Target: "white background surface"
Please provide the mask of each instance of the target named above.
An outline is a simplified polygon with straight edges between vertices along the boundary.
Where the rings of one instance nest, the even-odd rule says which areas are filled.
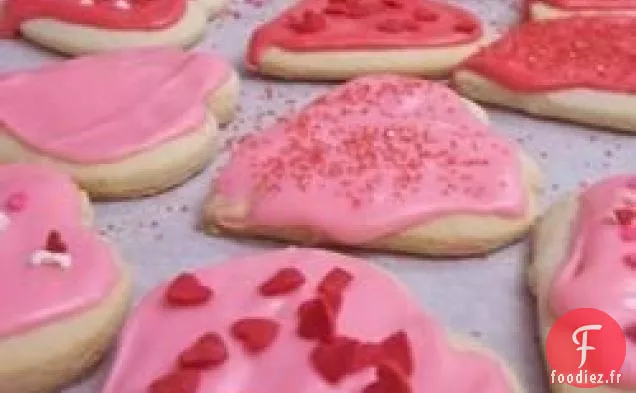
[[[528,393],[547,393],[536,337],[533,303],[528,293],[522,273],[527,260],[527,243],[523,242],[484,258],[455,261],[431,261],[420,258],[371,253],[358,253],[394,272],[416,295],[421,304],[449,328],[479,338],[500,353],[518,373]],[[159,196],[130,202],[96,204],[97,226],[118,245],[122,254],[131,265],[135,276],[135,294],[138,298],[157,283],[184,269],[220,262],[232,256],[281,246],[273,242],[214,238],[207,237],[195,230],[200,216],[200,208],[213,178],[214,168],[210,168],[183,186]],[[594,129],[534,119],[519,114],[489,109],[495,128],[519,141],[538,162],[544,171],[546,188],[542,196],[543,208],[560,194],[604,175],[629,171],[633,166],[630,156],[631,149],[636,148],[636,140],[628,136],[606,133]],[[299,107],[325,86],[260,80],[244,75],[241,98],[241,110],[234,122],[224,130],[224,138],[229,139],[271,123],[276,116]],[[267,19],[288,3],[282,0],[265,0],[262,7],[254,6],[255,0],[241,0],[228,6],[231,11],[209,24],[207,36],[196,50],[218,50],[240,69],[247,38],[256,23]],[[5,71],[36,66],[61,59],[20,40],[0,41],[0,70]],[[462,4],[478,13],[494,30],[502,30],[517,19],[518,5],[512,0],[458,0],[454,3]],[[85,393],[98,392],[108,370],[110,360],[106,360],[96,373],[63,393]]]

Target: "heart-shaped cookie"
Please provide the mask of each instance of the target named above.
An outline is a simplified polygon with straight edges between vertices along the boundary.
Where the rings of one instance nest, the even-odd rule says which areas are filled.
[[[6,165],[0,167],[0,232],[0,379],[0,392],[29,392],[51,390],[77,376],[94,363],[109,344],[122,319],[128,296],[128,277],[113,252],[87,225],[86,200],[68,176],[40,166]],[[42,351],[41,342],[47,342],[46,351]]]
[[[198,280],[217,294],[213,301],[194,308],[175,308],[165,305],[164,298],[170,283],[158,287],[143,298],[122,333],[114,367],[102,393],[137,393],[170,391],[156,388],[163,385],[178,386],[188,393],[226,391],[274,393],[355,392],[360,393],[470,392],[517,393],[516,385],[502,364],[480,350],[448,342],[443,330],[433,321],[393,278],[363,261],[319,250],[290,248],[285,250],[245,257],[195,271]],[[343,302],[334,325],[336,338],[327,341],[298,335],[298,312],[304,303],[320,295],[321,281],[335,270],[344,271],[350,278],[348,285],[342,288]],[[219,336],[227,350],[227,358],[215,367],[185,368],[178,362],[179,356],[203,335],[212,333]],[[301,273],[306,281],[294,291],[275,297],[262,295],[258,288],[290,267]],[[267,345],[254,352],[245,348],[245,327],[251,325],[249,336],[262,336],[263,323],[269,326],[277,326],[275,335],[268,334]],[[237,324],[244,324],[241,334],[237,334]]]
[[[535,216],[536,168],[513,141],[497,135],[480,117],[484,113],[443,85],[408,77],[381,75],[360,78],[338,87],[316,100],[290,119],[244,139],[235,148],[228,164],[221,170],[207,204],[204,221],[208,230],[261,235],[297,241],[389,249],[437,255],[463,255],[484,252],[509,242],[525,232]]]
[[[636,219],[636,176],[626,175],[607,178],[565,197],[550,208],[536,230],[532,265],[530,269],[530,284],[536,297],[542,336],[542,344],[544,348],[551,328],[557,319],[574,310],[599,310],[609,315],[622,329],[627,342],[626,358],[618,358],[620,338],[613,341],[603,340],[598,331],[589,331],[589,344],[586,362],[579,363],[585,350],[575,349],[581,345],[562,345],[563,356],[569,356],[586,372],[607,372],[599,381],[611,385],[612,389],[628,391],[636,389],[636,338],[634,334],[636,302],[636,282],[634,277],[636,241]],[[584,313],[577,319],[580,324],[560,325],[566,335],[566,328],[572,327],[572,331],[587,324],[599,323],[595,315],[589,320]],[[554,385],[555,391],[567,393],[580,390],[564,383]],[[595,392],[607,392],[609,387],[602,385],[589,390]],[[613,372],[619,375],[619,380],[606,366],[613,365]],[[601,327],[605,332],[613,328],[609,325]],[[580,332],[576,337],[579,343],[582,339]],[[559,349],[554,346],[547,351]],[[570,330],[568,337],[574,336]]]
[[[265,74],[284,78],[317,79],[344,79],[369,73],[394,72],[433,76],[442,76],[478,48],[484,40],[484,33],[480,22],[472,13],[452,5],[436,1],[421,0],[302,0],[271,21],[257,28],[251,37],[246,60],[249,68]]]
[[[457,86],[463,93],[476,100],[522,110],[531,114],[608,127],[636,133],[636,115],[632,109],[636,103],[636,71],[633,66],[636,47],[636,18],[615,16],[598,17],[578,17],[526,23],[512,29],[500,39],[471,57],[455,72],[454,79]]]
[[[208,53],[188,53],[174,49],[144,49],[98,55],[64,62],[33,70],[4,74],[0,81],[0,162],[46,161],[72,174],[84,189],[95,196],[108,197],[133,196],[154,193],[181,182],[201,168],[211,159],[217,130],[217,122],[227,122],[231,118],[237,93],[237,81],[229,65],[218,56]]]
[[[81,54],[127,48],[161,46],[189,46],[198,40],[205,29],[207,17],[218,12],[225,0],[154,0],[150,1],[128,0],[68,0],[60,1],[38,0],[7,0],[0,3],[0,38],[10,38],[20,34],[43,46],[69,54]]]

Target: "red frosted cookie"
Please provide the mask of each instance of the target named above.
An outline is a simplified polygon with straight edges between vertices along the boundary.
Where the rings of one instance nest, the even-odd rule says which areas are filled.
[[[568,17],[576,15],[590,15],[607,14],[636,15],[636,0],[524,0],[526,5],[526,10],[530,18],[538,20]]]
[[[154,0],[150,1],[130,0],[4,0],[0,5],[0,37],[12,37],[19,34],[43,46],[69,54],[79,54],[124,48],[156,46],[175,46],[184,47],[195,43],[204,32],[207,16],[217,12],[226,0]]]
[[[375,72],[391,72],[432,76],[442,76],[478,48],[483,41],[484,33],[480,21],[469,11],[441,2],[424,0],[303,0],[253,32],[246,57],[247,64],[250,69],[272,76],[294,79],[330,79],[339,80]]]
[[[456,71],[454,77],[457,87],[468,96],[477,100],[522,110],[537,115],[608,127],[631,132],[636,131],[636,114],[633,109],[636,104],[636,70],[634,66],[634,54],[636,50],[636,17],[579,17],[538,22],[530,22],[513,29],[502,38],[471,57]]]
[[[438,255],[466,255],[486,252],[516,239],[526,231],[536,215],[535,196],[538,175],[534,165],[514,142],[497,135],[484,121],[485,113],[443,85],[414,78],[390,75],[377,75],[358,78],[332,90],[286,121],[246,138],[237,145],[228,164],[221,169],[205,209],[205,228],[213,233],[219,230],[230,233],[260,235],[299,242],[345,245]]]
[[[628,175],[607,178],[564,198],[548,210],[537,229],[533,262],[530,271],[530,283],[537,298],[537,305],[545,344],[548,331],[556,319],[576,309],[591,308],[608,313],[623,330],[627,340],[627,351],[624,360],[617,354],[620,350],[620,341],[603,341],[599,331],[589,331],[589,344],[600,350],[589,350],[584,370],[600,366],[600,356],[604,356],[604,364],[609,366],[613,360],[617,360],[612,367],[607,367],[603,380],[612,386],[598,386],[588,391],[597,392],[628,392],[636,390],[636,343],[635,339],[636,281],[634,271],[636,264],[636,176]],[[581,391],[565,385],[555,385],[555,392],[572,393]],[[571,355],[578,364],[581,356],[572,345]],[[610,379],[610,368],[620,375],[620,379]],[[603,326],[604,332],[613,328],[609,324]],[[588,324],[595,321],[587,319]],[[576,337],[581,340],[580,332]]]
[[[227,122],[231,118],[238,95],[238,80],[230,66],[222,58],[210,53],[185,52],[167,48],[122,51],[91,56],[46,66],[39,69],[9,73],[0,76],[0,162],[46,161],[71,174],[91,195],[99,197],[128,197],[155,193],[182,182],[207,164],[212,157],[218,129],[217,122]]]
[[[127,305],[130,282],[128,276],[115,253],[89,227],[91,214],[86,197],[78,190],[69,177],[44,167],[20,165],[1,165],[0,170],[0,392],[29,393],[59,391],[60,386],[83,374],[100,359],[118,329]]]
[[[393,278],[363,261],[324,251],[292,248],[234,260],[190,273],[196,279],[189,284],[194,292],[204,288],[215,295],[198,304],[173,303],[174,282],[159,286],[142,299],[121,335],[116,361],[102,393],[203,393],[207,392],[316,393],[320,392],[375,393],[464,392],[514,393],[519,391],[513,378],[496,358],[482,349],[448,341],[442,328],[435,323]],[[285,291],[263,292],[263,287],[270,287],[277,282]],[[290,275],[302,279],[293,286],[288,285]]]

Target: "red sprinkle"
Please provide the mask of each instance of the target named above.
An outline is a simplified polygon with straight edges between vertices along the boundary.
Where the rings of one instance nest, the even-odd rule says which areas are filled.
[[[217,333],[207,333],[202,336],[189,348],[182,352],[179,358],[181,366],[188,368],[212,368],[222,364],[228,359],[228,352],[222,338]]]
[[[405,4],[404,5],[404,0],[383,0],[384,4],[391,8],[403,8]]]
[[[326,293],[343,292],[353,279],[353,275],[341,268],[337,267],[330,270],[327,274],[319,284],[318,287],[318,292],[325,294]]]
[[[614,213],[617,220],[620,225],[631,225],[631,224],[636,216],[636,210],[634,210],[627,208],[619,208],[614,210]]]
[[[46,241],[45,250],[52,253],[56,253],[63,254],[68,252],[68,248],[66,244],[62,240],[61,234],[56,230],[51,230],[49,233]]]
[[[376,366],[382,358],[383,352],[382,346],[374,343],[362,343],[357,346],[353,361],[352,367],[353,371],[359,371],[371,367]]]
[[[147,391],[149,393],[197,393],[200,382],[200,375],[198,371],[192,370],[177,370],[156,380],[150,385]]]
[[[5,205],[8,212],[16,213],[22,210],[26,207],[27,201],[27,196],[24,192],[15,193],[10,195]]]
[[[195,275],[190,273],[182,273],[170,283],[165,293],[165,300],[167,304],[174,306],[193,306],[205,304],[213,297],[213,291],[208,287],[203,285]]]
[[[315,12],[310,10],[305,10],[300,19],[292,21],[290,25],[291,28],[298,33],[304,34],[315,33],[322,30],[326,28],[326,20],[324,15]]]
[[[467,19],[465,20],[461,20],[455,23],[454,27],[452,28],[457,32],[462,33],[469,34],[473,33],[478,27],[478,26],[474,21]]]
[[[259,293],[263,296],[276,296],[289,293],[294,291],[301,287],[305,282],[305,277],[297,268],[283,268],[276,273],[272,278],[262,284],[259,288]]]
[[[269,347],[272,344],[278,333],[279,327],[278,323],[269,319],[261,318],[247,318],[236,321],[231,328],[231,332],[234,338],[242,342],[245,349],[251,353],[257,353],[262,351]]]
[[[624,334],[627,339],[633,342],[636,342],[636,325],[632,324],[623,329]]]
[[[623,261],[625,265],[632,269],[636,269],[636,253],[630,253],[632,254],[627,254],[623,256]]]
[[[334,336],[335,328],[335,314],[333,309],[324,298],[320,297],[315,299],[307,301],[301,304],[298,310],[299,323],[297,328],[297,332],[300,337],[307,339],[317,339],[321,341],[328,341]]]
[[[328,343],[322,343],[315,347],[310,356],[311,363],[317,372],[328,382],[332,384],[338,384],[345,376],[353,371],[353,363],[354,357],[358,344],[355,340],[345,337],[339,337]]]
[[[411,375],[413,371],[413,364],[410,345],[407,334],[403,331],[400,331],[385,339],[382,344],[383,354],[386,362],[394,362],[397,367],[406,375]]]

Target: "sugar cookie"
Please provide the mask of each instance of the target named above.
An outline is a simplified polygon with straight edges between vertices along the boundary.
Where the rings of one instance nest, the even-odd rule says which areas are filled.
[[[426,315],[395,279],[364,261],[324,251],[292,248],[248,257],[181,275],[170,283],[158,287],[142,300],[123,331],[114,368],[102,393],[139,392],[173,392],[177,385],[186,393],[231,391],[268,393],[313,392],[378,392],[407,393],[416,392],[515,393],[521,391],[513,376],[493,353],[464,340],[448,339],[445,333],[430,316]]]
[[[525,0],[527,9],[528,16],[532,19],[539,20],[569,17],[577,15],[587,15],[585,16],[606,14],[611,15],[636,15],[636,0]]]
[[[633,275],[634,267],[634,242],[636,238],[636,176],[618,176],[603,180],[578,193],[569,195],[553,206],[539,222],[534,238],[533,261],[529,271],[530,286],[537,298],[541,335],[544,344],[550,328],[557,318],[569,311],[580,308],[594,308],[605,312],[615,319],[625,330],[633,328],[636,296]],[[636,389],[636,373],[633,366],[636,359],[633,337],[627,341],[627,356],[623,367],[620,371],[620,389],[616,386],[603,386],[585,391],[602,393],[632,392]],[[573,393],[583,391],[564,384],[552,385],[554,393]]]
[[[219,11],[225,0],[154,0],[150,1],[126,0],[5,0],[2,12],[0,12],[0,36],[10,37],[20,34],[40,45],[66,54],[82,54],[126,48],[158,46],[187,47],[198,41],[204,32],[208,16]]]
[[[176,49],[144,49],[97,55],[69,61],[35,70],[5,74],[0,80],[0,162],[46,162],[73,175],[83,188],[96,197],[127,197],[153,194],[180,183],[204,167],[212,157],[217,131],[217,121],[226,122],[231,118],[238,95],[237,77],[225,60],[208,53],[186,53]]]
[[[468,11],[442,2],[415,0],[303,0],[273,20],[257,28],[253,33],[246,58],[248,68],[270,76],[292,79],[311,79],[340,80],[371,73],[387,72],[441,77],[486,42],[480,21]]]
[[[81,375],[98,361],[114,337],[122,321],[128,303],[130,280],[126,270],[110,247],[89,227],[91,219],[87,200],[68,176],[43,167],[22,165],[0,165],[0,304],[0,392],[29,393],[57,391],[60,387]]]
[[[234,150],[230,161],[221,171],[206,205],[204,226],[207,231],[263,236],[314,244],[345,245],[435,255],[467,255],[483,253],[504,245],[522,236],[536,217],[535,195],[540,181],[537,168],[515,143],[494,133],[480,118],[486,115],[473,104],[468,104],[446,86],[414,78],[389,75],[375,75],[356,79],[320,97],[288,121],[246,138]]]
[[[461,92],[475,100],[518,109],[538,116],[555,118],[631,132],[636,132],[636,75],[633,61],[636,48],[636,18],[620,17],[578,17],[566,19],[527,23],[515,28],[498,41],[468,59],[454,74],[454,82]]]

